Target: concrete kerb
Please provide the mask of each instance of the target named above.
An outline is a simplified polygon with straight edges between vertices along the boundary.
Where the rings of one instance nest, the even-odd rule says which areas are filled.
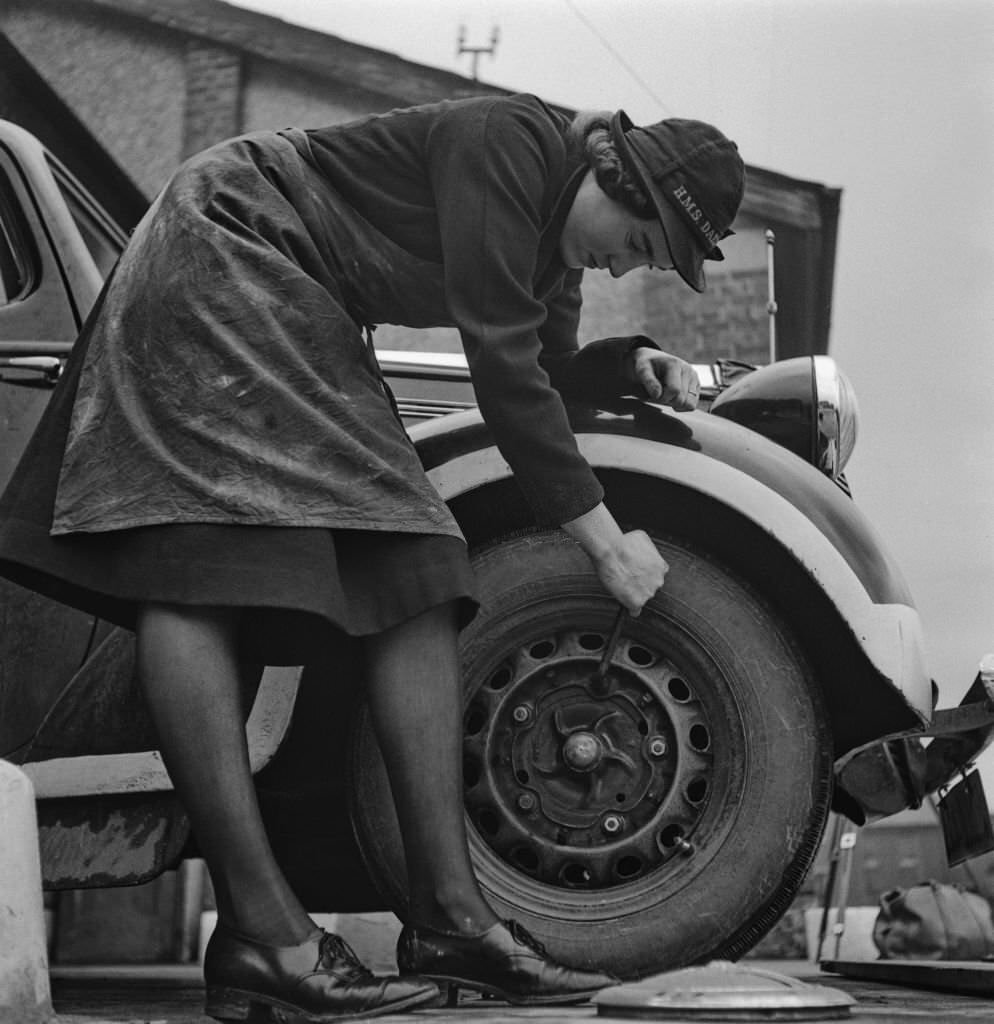
[[[32,784],[22,770],[0,759],[0,1024],[48,1024],[57,1020],[51,1002],[42,894],[36,809]]]

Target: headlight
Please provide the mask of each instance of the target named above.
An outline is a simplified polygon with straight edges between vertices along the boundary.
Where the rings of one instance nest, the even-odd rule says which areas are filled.
[[[834,478],[841,474],[854,449],[858,432],[858,409],[855,392],[849,380],[839,369],[833,360],[826,356],[813,356],[815,384],[818,403],[818,446],[816,466]]]
[[[839,478],[854,449],[858,427],[858,410],[854,391],[849,381],[830,357],[820,355],[783,360],[758,369],[738,379],[715,398],[710,409],[712,413],[737,422],[784,446],[834,479]]]

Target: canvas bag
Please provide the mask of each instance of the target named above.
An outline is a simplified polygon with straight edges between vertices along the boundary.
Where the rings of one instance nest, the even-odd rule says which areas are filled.
[[[916,886],[892,889],[880,896],[880,909],[874,924],[873,939],[882,959],[979,960],[994,956],[994,924],[990,905],[982,896],[965,890],[960,886],[930,880]]]

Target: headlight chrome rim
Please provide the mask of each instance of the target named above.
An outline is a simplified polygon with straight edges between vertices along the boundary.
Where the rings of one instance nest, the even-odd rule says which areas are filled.
[[[817,415],[816,464],[819,469],[834,479],[842,473],[854,449],[858,430],[858,408],[854,390],[851,384],[830,356],[817,355],[812,357]]]

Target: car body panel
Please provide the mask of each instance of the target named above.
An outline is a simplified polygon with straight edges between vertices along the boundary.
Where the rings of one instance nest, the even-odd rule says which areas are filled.
[[[42,147],[30,134],[7,122],[0,122],[0,237],[6,269],[0,315],[0,489],[6,484],[48,401],[51,384],[46,374],[24,364],[25,359],[51,348],[63,349],[73,340],[101,285],[101,276],[80,237]],[[0,668],[0,756],[15,757],[32,741],[57,697],[89,651],[97,628],[93,618],[0,579],[0,637],[4,638]]]

